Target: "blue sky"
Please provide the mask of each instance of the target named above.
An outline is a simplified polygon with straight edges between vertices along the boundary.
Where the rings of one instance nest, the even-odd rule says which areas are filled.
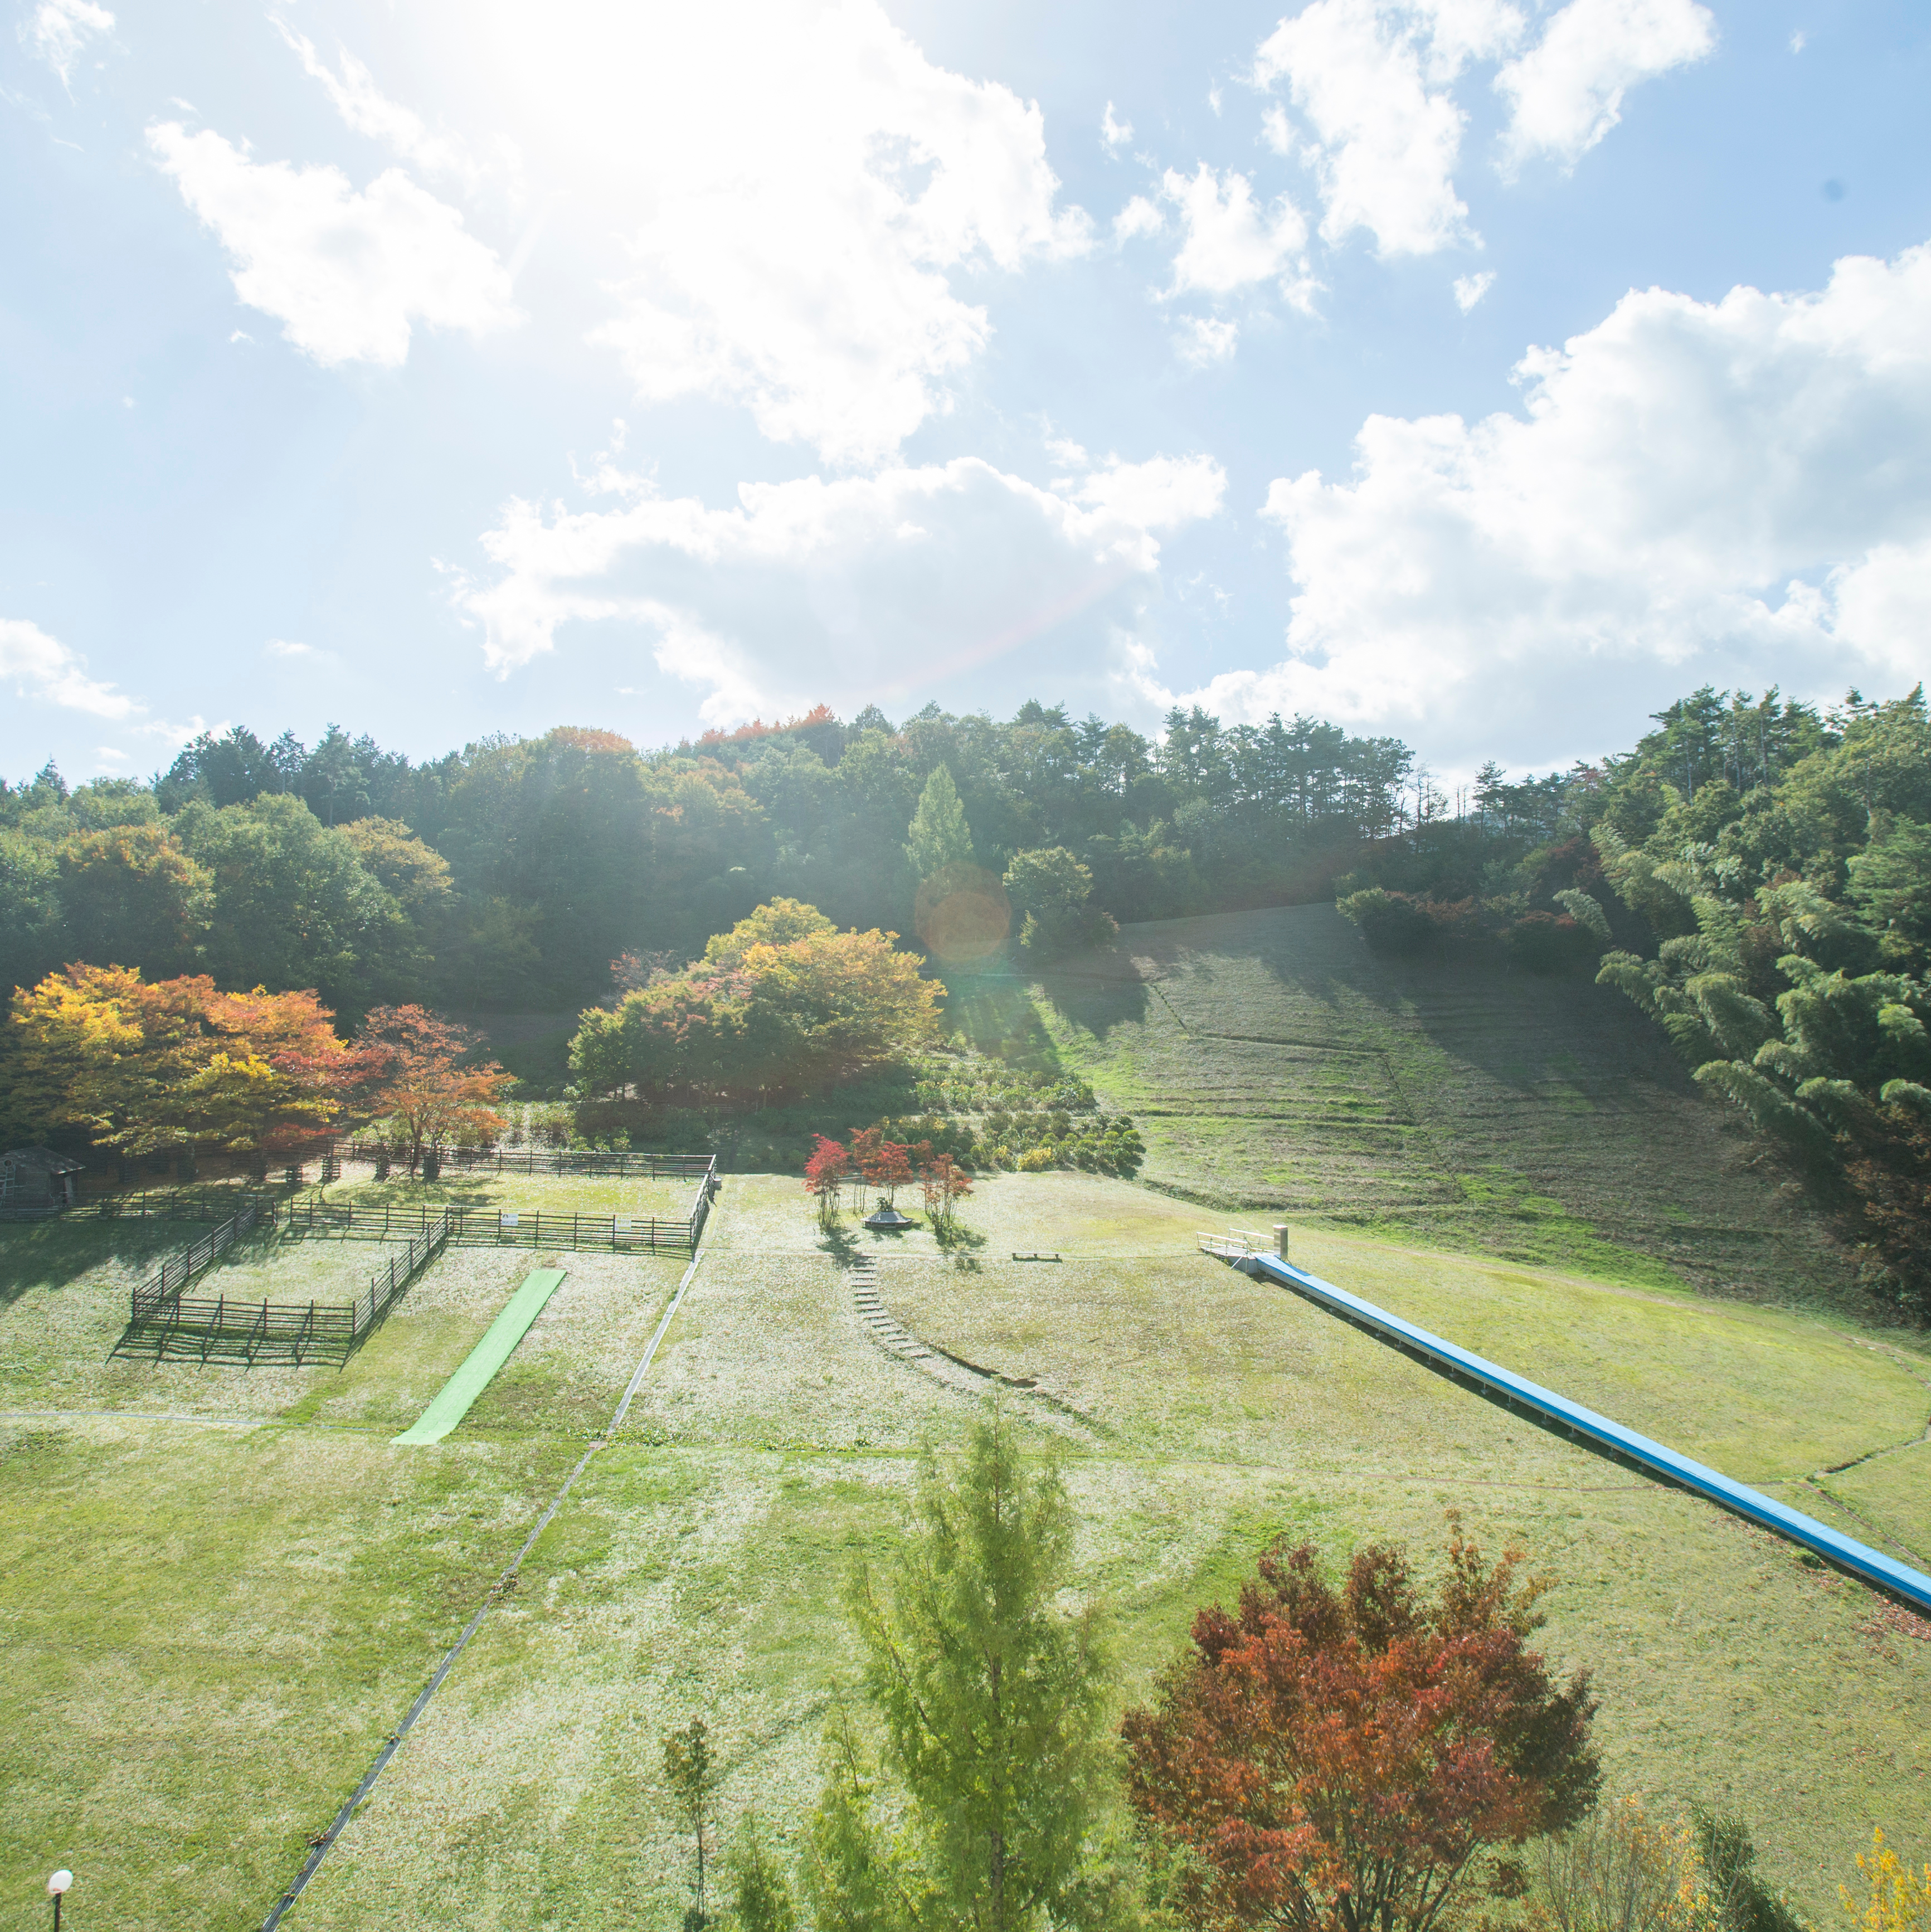
[[[1030,695],[1153,727],[1171,703],[1203,701],[1230,720],[1302,710],[1405,737],[1447,778],[1492,755],[1519,771],[1626,746],[1659,705],[1702,681],[1819,696],[1908,688],[1931,651],[1931,16],[1908,4],[1706,5],[1682,0],[1313,0],[1307,6],[892,4],[160,5],[18,0],[0,50],[5,466],[0,475],[0,772],[148,772],[204,725],[318,736],[329,720],[420,757],[489,732],[597,724],[647,744],[811,706],[1012,709]]]

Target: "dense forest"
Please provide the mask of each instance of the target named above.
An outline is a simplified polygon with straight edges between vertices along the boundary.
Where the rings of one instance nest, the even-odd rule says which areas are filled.
[[[70,789],[52,767],[0,790],[0,982],[28,988],[80,962],[234,992],[313,990],[346,1033],[372,1010],[419,1005],[461,1012],[591,1010],[572,1058],[583,1105],[625,1130],[637,1108],[767,1108],[876,1065],[897,1024],[909,1053],[931,1032],[905,937],[940,974],[1009,958],[1028,965],[1110,938],[1117,922],[1333,896],[1377,950],[1494,971],[1588,974],[1621,989],[1664,1029],[1705,1086],[1744,1111],[1865,1241],[1879,1288],[1922,1312],[1931,1298],[1931,728],[1922,694],[1831,707],[1705,688],[1670,706],[1633,749],[1542,776],[1511,777],[1492,764],[1451,799],[1402,745],[1303,718],[1229,728],[1199,710],[1173,711],[1159,739],[1033,702],[1006,722],[927,709],[896,727],[874,707],[845,723],[825,711],[645,752],[610,733],[562,727],[534,740],[493,737],[421,765],[332,727],[315,748],[236,728],[196,740],[150,783],[106,778]],[[1028,1126],[1003,1130],[1003,1153],[1046,1159],[1090,1094],[1001,1097]],[[1130,1166],[1131,1125],[1094,1124],[1091,1159]]]
[[[151,977],[199,970],[224,985],[313,988],[341,1014],[407,999],[466,1009],[564,1009],[602,998],[623,955],[686,962],[760,902],[784,896],[816,906],[840,927],[913,932],[917,886],[907,832],[931,775],[943,766],[962,806],[971,860],[1000,875],[1024,851],[1068,851],[1089,868],[1096,904],[1121,920],[1309,897],[1363,846],[1411,823],[1412,754],[1393,739],[1358,739],[1312,720],[1225,729],[1201,712],[1174,715],[1162,741],[1033,704],[1008,723],[927,710],[896,728],[874,708],[845,724],[825,712],[643,754],[613,734],[562,727],[537,740],[492,738],[421,765],[333,728],[310,750],[286,734],[267,744],[241,727],[194,742],[151,784],[106,778],[70,790],[50,766],[25,784],[0,786],[0,985],[28,985],[73,958],[137,967]]]

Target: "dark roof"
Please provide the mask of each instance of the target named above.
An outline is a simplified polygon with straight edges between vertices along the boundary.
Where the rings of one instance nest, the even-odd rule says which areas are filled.
[[[84,1165],[43,1145],[11,1150],[0,1156],[0,1164],[19,1168],[39,1169],[58,1174],[81,1171]]]

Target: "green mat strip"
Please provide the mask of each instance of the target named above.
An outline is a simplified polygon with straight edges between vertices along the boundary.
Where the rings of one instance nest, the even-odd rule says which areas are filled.
[[[505,1362],[565,1276],[565,1270],[546,1268],[531,1272],[464,1361],[451,1376],[414,1426],[392,1440],[395,1444],[418,1445],[436,1443],[457,1426]]]

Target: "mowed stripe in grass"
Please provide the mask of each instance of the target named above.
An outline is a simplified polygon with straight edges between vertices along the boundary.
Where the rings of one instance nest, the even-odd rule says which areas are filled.
[[[1042,1011],[1059,1058],[1090,1081],[1107,1104],[1135,1114],[1149,1150],[1142,1178],[1219,1207],[1296,1214],[1620,1279],[1686,1283],[1785,1301],[1839,1299],[1852,1291],[1852,1262],[1759,1141],[1692,1082],[1661,1034],[1620,995],[1582,978],[1545,979],[1504,968],[1378,959],[1330,906],[1303,906],[1129,926],[1108,952],[1084,956],[1045,975]]]

